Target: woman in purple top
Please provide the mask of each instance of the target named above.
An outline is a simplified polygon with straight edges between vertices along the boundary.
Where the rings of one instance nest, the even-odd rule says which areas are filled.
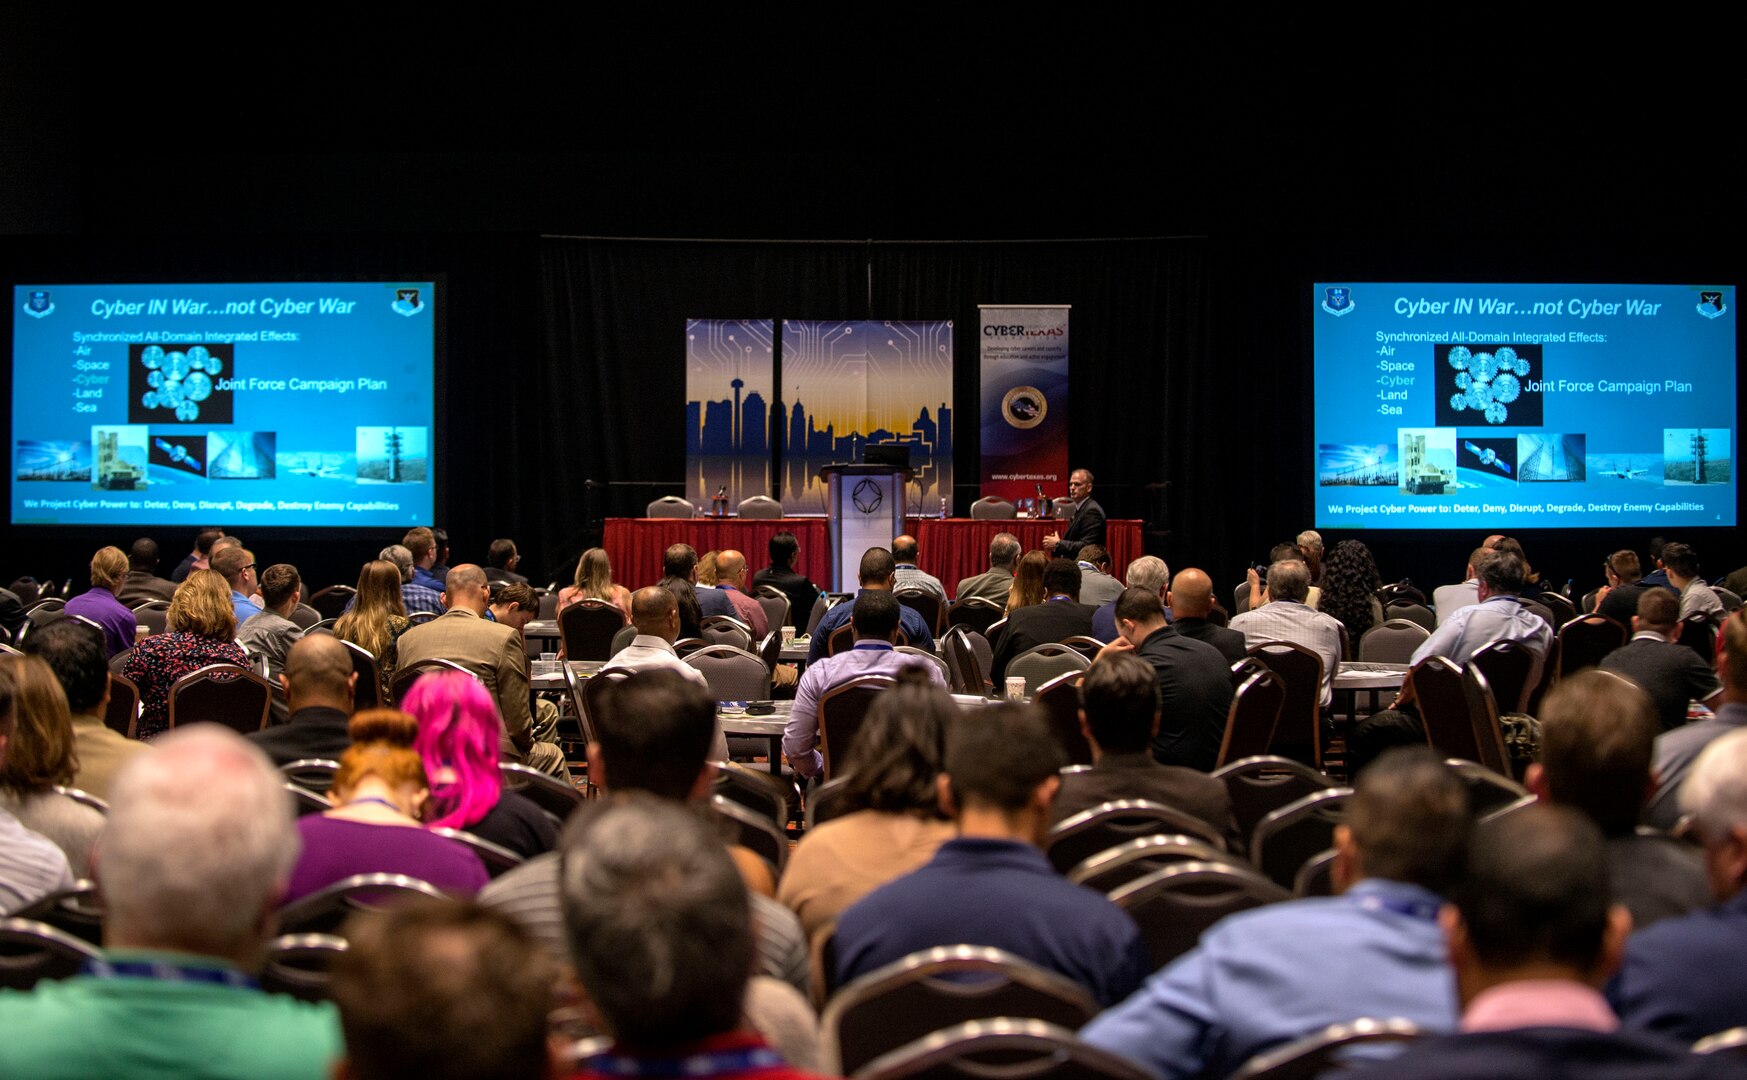
[[[210,569],[192,572],[177,589],[166,616],[167,633],[147,637],[129,655],[122,674],[136,684],[141,694],[141,712],[136,735],[147,740],[167,730],[169,692],[177,680],[203,667],[220,663],[247,666],[247,657],[234,640],[237,628],[228,585],[223,577]]]
[[[344,754],[330,792],[335,809],[299,818],[298,828],[303,844],[284,902],[289,903],[353,875],[371,873],[405,874],[452,893],[471,896],[484,886],[489,878],[478,857],[458,842],[427,832],[418,819],[428,794],[423,764],[413,745],[419,728],[417,719],[398,710],[376,709],[355,714],[348,727],[353,744]]]
[[[125,580],[130,566],[127,557],[119,548],[108,546],[97,551],[90,564],[89,574],[92,587],[86,592],[67,601],[63,607],[64,614],[81,616],[97,624],[103,631],[108,652],[112,656],[134,646],[136,622],[133,612],[116,597]]]

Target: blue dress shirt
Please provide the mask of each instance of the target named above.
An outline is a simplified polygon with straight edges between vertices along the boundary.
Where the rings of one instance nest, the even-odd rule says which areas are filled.
[[[825,612],[812,634],[808,654],[808,663],[813,664],[825,658],[828,638],[833,631],[850,621],[853,611],[854,597],[835,605]],[[922,616],[912,608],[900,604],[900,626],[908,640],[910,646],[933,651],[933,640],[930,630]]]

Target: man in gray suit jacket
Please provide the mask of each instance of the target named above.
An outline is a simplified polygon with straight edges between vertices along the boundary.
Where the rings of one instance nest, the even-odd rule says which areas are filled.
[[[462,564],[451,569],[446,579],[443,600],[448,609],[444,615],[406,631],[397,642],[398,666],[401,671],[424,660],[442,659],[457,663],[477,676],[496,700],[503,720],[500,749],[503,759],[565,778],[568,772],[562,751],[554,742],[537,741],[534,734],[527,661],[522,634],[510,627],[484,618],[490,598],[485,575],[478,565]]]
[[[972,596],[982,598],[1005,608],[1014,579],[1014,567],[1021,553],[1021,545],[1013,534],[1003,532],[995,535],[991,540],[989,557],[990,569],[985,573],[966,578],[958,582],[954,600],[961,600]]]

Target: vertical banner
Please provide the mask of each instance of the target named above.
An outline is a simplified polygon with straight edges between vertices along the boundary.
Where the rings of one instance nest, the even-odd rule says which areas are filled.
[[[904,495],[912,512],[938,513],[941,498],[952,498],[952,385],[953,345],[951,321],[850,321],[784,320],[782,334],[783,400],[788,408],[782,475],[782,500],[786,513],[821,514],[826,510],[826,487],[816,473],[825,464],[859,462],[867,445],[908,445],[912,477]]]
[[[776,403],[774,392],[773,320],[690,319],[686,325],[686,498],[707,512],[715,495],[724,489],[730,512],[747,496],[770,494],[771,426]]]
[[[1049,498],[1065,495],[1068,472],[1069,305],[981,305],[980,496],[997,496],[1017,503],[1022,499],[1035,499],[1040,484]]]

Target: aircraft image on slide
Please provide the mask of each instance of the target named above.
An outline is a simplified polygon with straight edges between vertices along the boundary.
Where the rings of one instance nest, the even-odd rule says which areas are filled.
[[[1649,471],[1647,468],[1631,468],[1628,461],[1628,465],[1619,467],[1605,467],[1600,471],[1600,475],[1620,479],[1635,479],[1647,475]]]

